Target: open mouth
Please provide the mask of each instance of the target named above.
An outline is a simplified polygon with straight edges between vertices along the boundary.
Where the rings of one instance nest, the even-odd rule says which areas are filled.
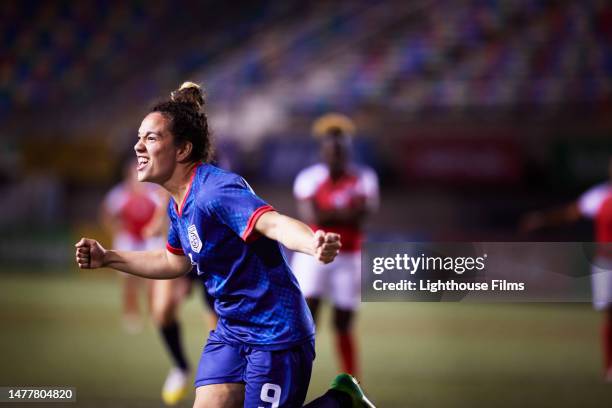
[[[147,158],[142,157],[138,157],[137,164],[137,171],[143,170],[147,165],[149,163],[149,159]]]

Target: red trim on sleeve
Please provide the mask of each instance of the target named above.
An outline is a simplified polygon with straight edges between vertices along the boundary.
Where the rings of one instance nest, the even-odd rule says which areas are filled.
[[[184,251],[180,248],[176,248],[172,247],[169,243],[166,243],[166,249],[170,252],[176,255],[184,255]]]
[[[255,231],[254,228],[257,221],[264,213],[271,211],[276,211],[273,207],[269,205],[264,205],[264,206],[257,208],[252,214],[248,221],[247,226],[241,237],[246,243],[252,242],[258,238],[261,235]]]

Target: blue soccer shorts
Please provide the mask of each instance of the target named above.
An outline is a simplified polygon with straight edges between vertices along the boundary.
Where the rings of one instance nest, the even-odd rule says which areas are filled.
[[[267,408],[286,407],[301,407],[305,399],[310,381],[312,366],[315,355],[314,339],[287,349],[279,350],[267,350],[255,349],[251,346],[230,344],[217,337],[214,331],[210,335],[208,341],[203,350],[195,378],[195,387],[213,384],[230,383],[245,383],[245,407],[263,407]]]

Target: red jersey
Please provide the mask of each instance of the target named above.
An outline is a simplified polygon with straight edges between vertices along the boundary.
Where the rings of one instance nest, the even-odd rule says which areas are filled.
[[[612,194],[608,194],[601,204],[601,205],[595,219],[595,231],[597,243],[598,242],[612,243]]]
[[[143,233],[143,229],[154,217],[157,206],[160,205],[158,196],[156,190],[153,186],[148,186],[137,191],[132,190],[126,187],[125,183],[120,183],[109,192],[104,203],[105,207],[110,214],[120,220],[122,230],[127,233],[134,239],[140,241],[144,240]]]
[[[595,232],[595,240],[600,243],[612,243],[612,185],[609,183],[602,183],[590,189],[581,196],[578,201],[578,206],[582,215],[593,219]],[[607,245],[598,249],[598,255],[607,258],[612,258],[612,254]]]
[[[597,242],[612,242],[612,203],[610,200],[612,197],[612,185],[606,182],[596,185],[581,195],[578,201],[578,207],[581,214],[586,217],[593,219],[595,226],[595,237]]]
[[[294,196],[299,200],[313,200],[315,205],[322,210],[334,210],[351,209],[364,203],[368,209],[374,210],[378,207],[379,193],[378,182],[375,172],[366,166],[350,166],[345,174],[339,180],[332,180],[329,176],[329,171],[327,166],[323,164],[316,164],[301,171],[296,178],[294,185]],[[314,230],[321,229],[340,234],[342,243],[342,250],[352,252],[361,250],[362,233],[360,225],[355,223],[346,223],[324,228],[318,225],[310,225]]]

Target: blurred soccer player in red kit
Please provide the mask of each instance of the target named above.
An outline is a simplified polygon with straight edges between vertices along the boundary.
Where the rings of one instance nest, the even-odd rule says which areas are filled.
[[[521,223],[521,229],[525,232],[530,232],[542,228],[576,222],[585,217],[593,220],[595,229],[595,240],[599,243],[612,243],[612,157],[609,162],[609,180],[594,186],[581,195],[578,200],[560,208],[541,212],[533,212],[524,217]],[[606,382],[612,382],[612,254],[604,250],[593,263],[591,276],[592,286],[592,297],[594,309],[605,312],[601,330],[604,366],[604,374]]]
[[[355,132],[355,127],[352,120],[342,114],[330,113],[319,118],[313,125],[313,135],[320,141],[321,162],[302,170],[298,175],[294,184],[294,195],[298,202],[298,209],[301,217],[315,230],[321,228],[341,234],[344,247],[333,263],[326,265],[321,264],[300,253],[296,253],[292,262],[292,269],[298,280],[312,314],[315,319],[322,299],[327,298],[333,305],[333,323],[336,334],[336,345],[343,371],[358,375],[358,363],[356,345],[352,328],[353,319],[360,302],[360,287],[362,226],[367,216],[377,209],[379,200],[378,180],[375,172],[369,167],[352,163],[350,159],[351,139]]]

